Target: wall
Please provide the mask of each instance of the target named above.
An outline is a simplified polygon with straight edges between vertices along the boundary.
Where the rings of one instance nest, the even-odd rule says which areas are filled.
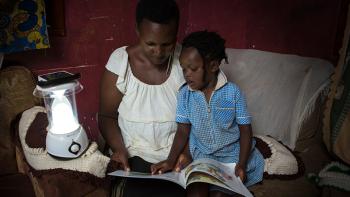
[[[223,37],[227,38],[227,46],[234,48],[251,48],[276,52],[298,54],[304,56],[318,57],[335,62],[338,56],[338,51],[344,30],[346,6],[347,1],[337,0],[289,0],[285,1],[275,0],[255,1],[257,0],[230,0],[210,1],[192,0],[188,3],[189,14],[186,29],[186,33],[205,28],[219,32]]]
[[[335,62],[337,58],[343,31],[346,12],[344,4],[347,0],[290,0],[286,1],[272,0],[259,1],[249,0],[222,0],[218,1],[212,0],[208,1],[194,0],[178,0],[181,16],[179,38],[180,42],[186,34],[195,30],[209,29],[219,32],[227,41],[227,47],[236,48],[252,48],[284,53],[290,53],[323,58]],[[80,120],[91,138],[96,138],[98,131],[95,116],[98,109],[99,80],[111,52],[117,47],[134,43],[136,39],[134,17],[134,11],[137,0],[65,0],[66,29],[67,33],[66,37],[50,37],[51,48],[7,55],[5,59],[17,61],[33,70],[36,74],[40,74],[63,69],[73,72],[81,72],[81,82],[85,89],[77,95],[77,100]]]

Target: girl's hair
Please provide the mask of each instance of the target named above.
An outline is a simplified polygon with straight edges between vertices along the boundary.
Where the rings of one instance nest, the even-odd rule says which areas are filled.
[[[205,62],[215,60],[221,63],[222,60],[225,59],[225,62],[228,63],[227,56],[225,52],[225,41],[220,35],[215,32],[209,32],[206,30],[202,31],[200,31],[194,32],[185,37],[182,43],[182,47],[184,48],[188,48],[192,47],[196,49],[199,53]]]

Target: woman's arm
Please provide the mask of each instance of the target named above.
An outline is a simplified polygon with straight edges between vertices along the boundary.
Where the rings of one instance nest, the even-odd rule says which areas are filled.
[[[246,175],[245,170],[246,172],[246,168],[247,162],[251,152],[252,135],[252,131],[251,124],[246,124],[244,125],[237,125],[239,126],[240,134],[240,150],[239,159],[238,163],[236,167],[236,175],[240,177],[242,181],[245,181]],[[243,169],[243,173],[242,171]]]
[[[119,163],[121,163],[124,170],[129,170],[128,157],[128,153],[125,147],[121,133],[118,123],[117,111],[120,103],[122,99],[123,95],[115,86],[118,76],[111,72],[106,69],[101,79],[100,90],[100,96],[99,115],[98,122],[99,128],[107,144],[109,145],[113,152],[111,158]]]

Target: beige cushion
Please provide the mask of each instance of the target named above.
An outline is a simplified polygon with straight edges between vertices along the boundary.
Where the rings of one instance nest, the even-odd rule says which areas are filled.
[[[221,66],[228,78],[240,86],[246,96],[247,100],[248,109],[252,116],[253,134],[266,135],[272,136],[294,150],[303,123],[315,109],[315,103],[319,95],[329,84],[329,77],[334,69],[331,63],[321,59],[284,54],[248,49],[227,49],[226,51],[228,56],[229,64]]]
[[[293,152],[281,143],[271,137],[267,136],[256,135],[255,138],[257,143],[256,144],[257,149],[260,151],[264,158],[265,163],[264,170],[264,178],[270,178],[291,179],[296,178],[303,174],[304,170],[302,162],[300,159],[297,159]]]

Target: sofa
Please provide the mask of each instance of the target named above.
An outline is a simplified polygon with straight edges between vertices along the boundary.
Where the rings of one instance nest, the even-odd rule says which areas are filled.
[[[256,197],[265,196],[340,196],[348,194],[331,188],[319,188],[307,180],[306,175],[312,172],[317,173],[329,162],[333,159],[325,147],[322,140],[322,114],[329,87],[331,74],[334,70],[334,66],[328,62],[320,59],[248,49],[227,49],[229,64],[223,64],[222,68],[229,80],[238,84],[246,95],[249,109],[253,117],[253,131],[255,135],[266,135],[271,136],[286,146],[301,158],[305,170],[302,175],[294,176],[271,176],[263,180],[263,182],[249,188]],[[0,103],[1,126],[0,131],[1,138],[0,155],[1,159],[0,188],[1,195],[16,196],[103,196],[116,195],[116,189],[112,188],[110,177],[106,176],[102,180],[84,172],[85,179],[81,179],[80,173],[70,176],[74,170],[56,171],[52,172],[44,171],[37,171],[26,161],[26,157],[23,153],[23,147],[18,138],[19,123],[28,116],[21,117],[22,113],[43,104],[31,94],[35,86],[35,80],[32,73],[26,68],[22,66],[11,66],[0,70],[0,88],[1,92]],[[99,149],[103,150],[103,143],[98,143]],[[44,139],[38,135],[35,139]],[[45,136],[45,132],[40,134]]]

